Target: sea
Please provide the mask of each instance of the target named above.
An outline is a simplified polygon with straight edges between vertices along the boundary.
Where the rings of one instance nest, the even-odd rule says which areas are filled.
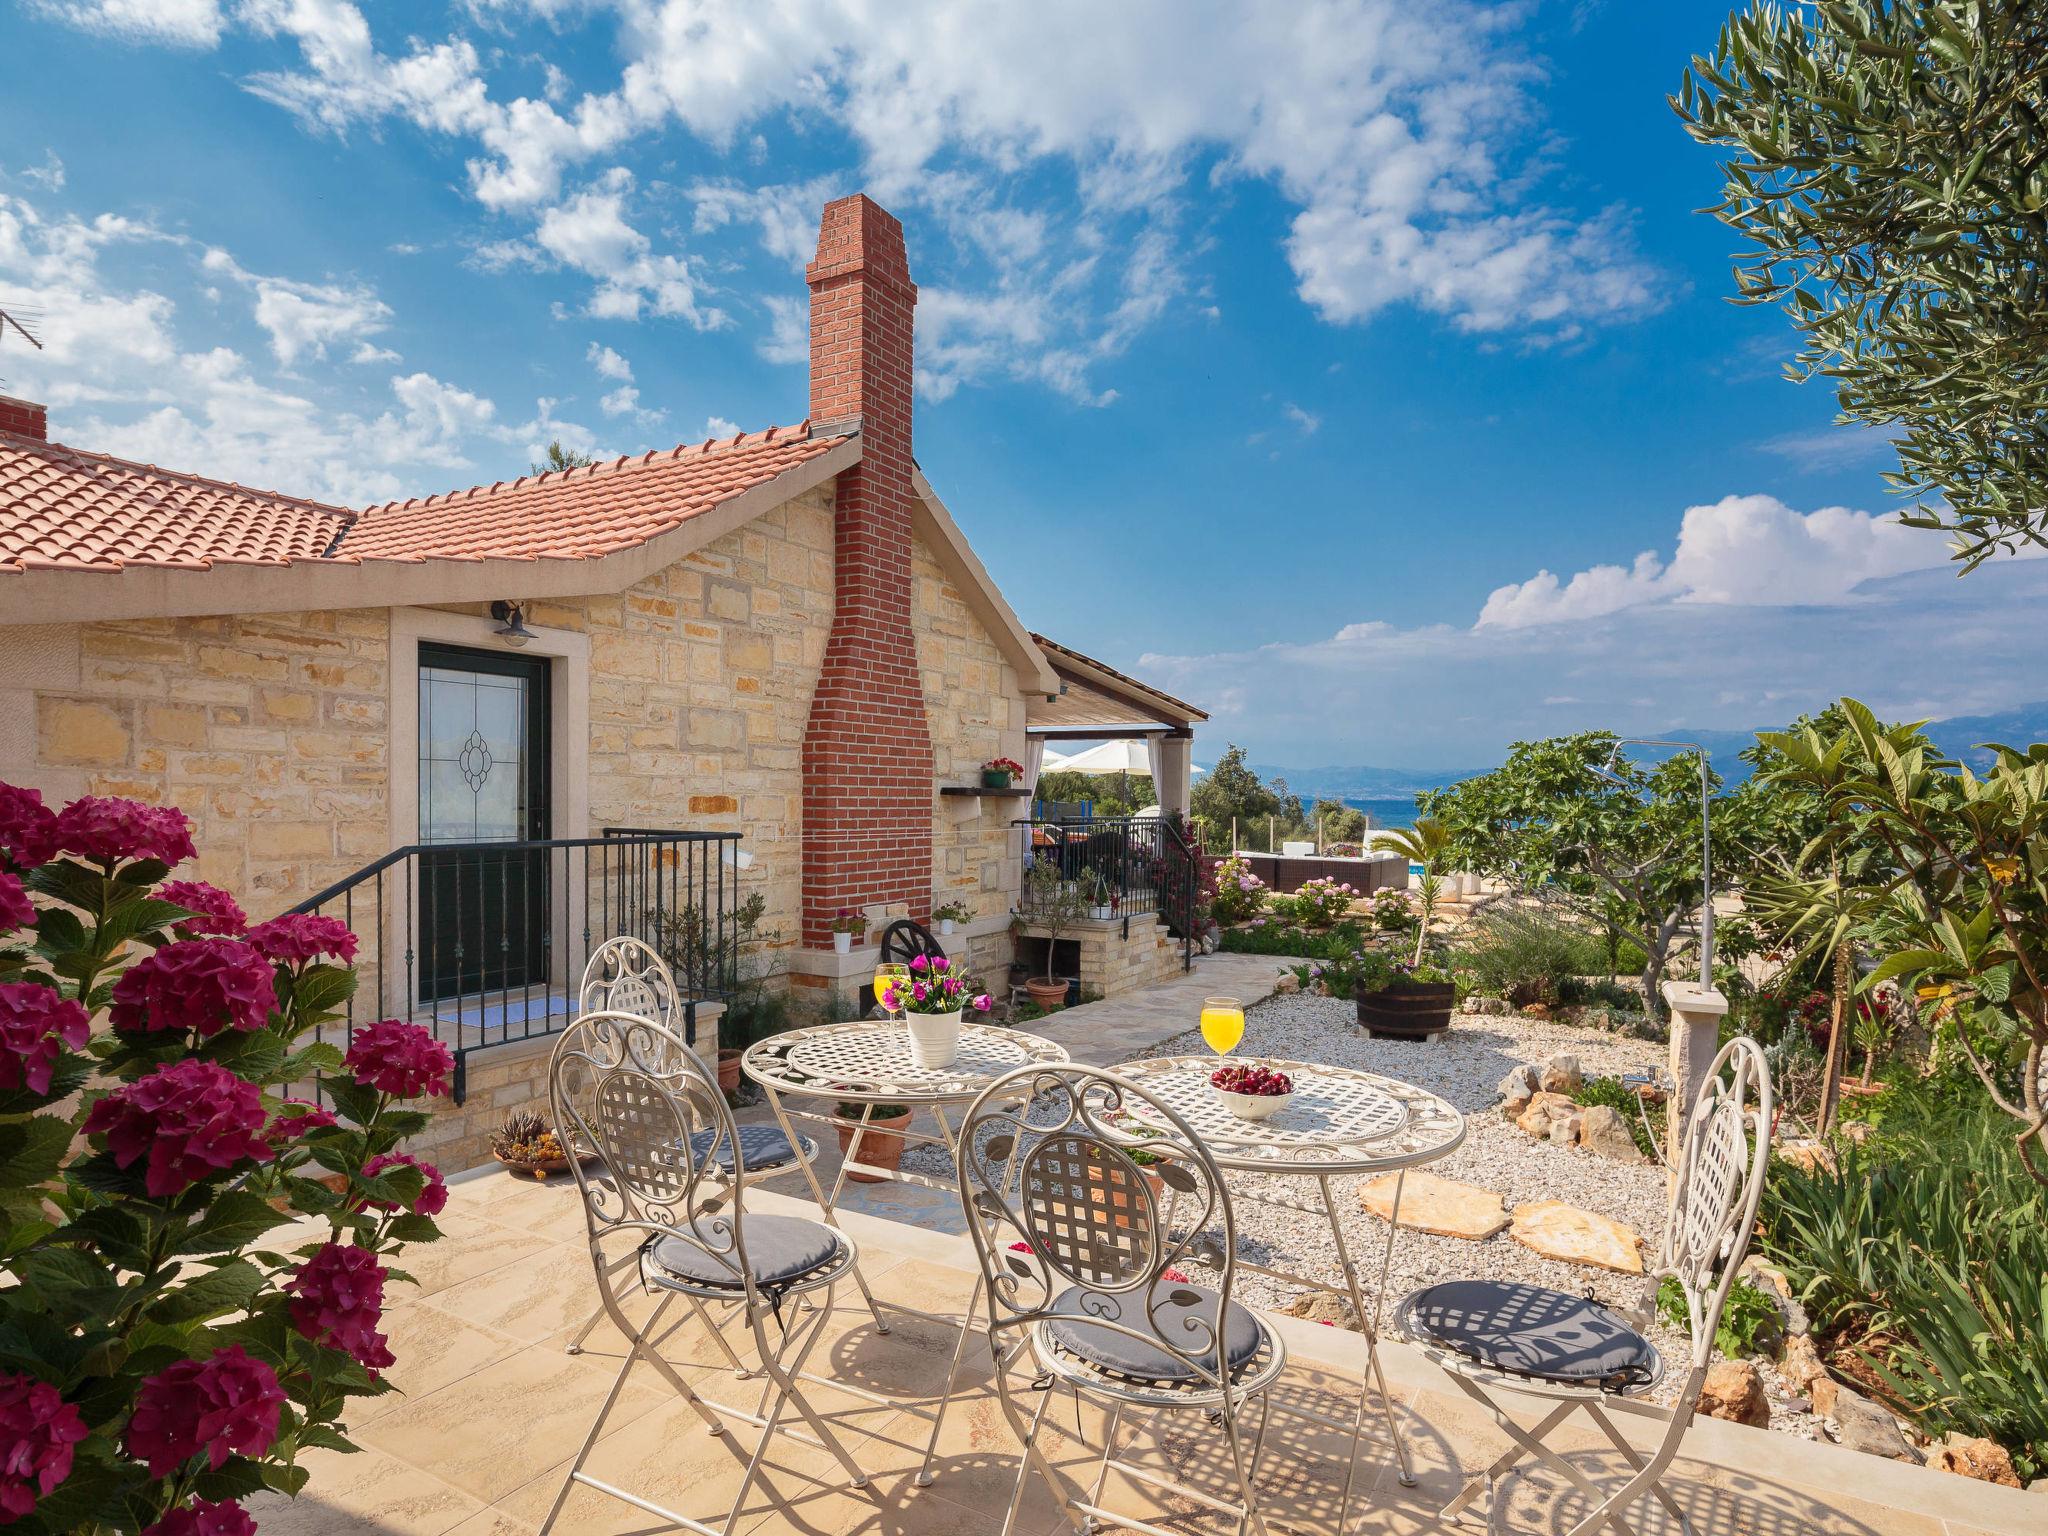
[[[1366,812],[1375,828],[1388,830],[1408,827],[1414,824],[1416,812],[1414,795],[1384,798],[1344,797],[1343,804]]]

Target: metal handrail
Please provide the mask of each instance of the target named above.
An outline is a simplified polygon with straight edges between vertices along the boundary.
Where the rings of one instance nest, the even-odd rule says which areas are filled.
[[[1137,915],[1157,914],[1181,934],[1184,969],[1191,969],[1195,949],[1194,908],[1199,879],[1195,854],[1175,821],[1165,817],[1084,818],[1068,821],[1033,816],[1012,822],[1021,833],[1027,860],[1039,856],[1038,830],[1053,831],[1063,878],[1104,878],[1112,884],[1124,937],[1128,940],[1130,918]]]

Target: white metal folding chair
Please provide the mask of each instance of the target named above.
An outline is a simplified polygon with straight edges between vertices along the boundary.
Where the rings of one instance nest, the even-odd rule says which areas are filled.
[[[550,1095],[555,1121],[583,1200],[589,1245],[603,1311],[627,1342],[626,1356],[541,1529],[547,1536],[576,1484],[587,1486],[704,1536],[726,1536],[747,1500],[772,1436],[779,1433],[831,1452],[857,1488],[868,1478],[806,1399],[798,1377],[831,1314],[834,1287],[858,1260],[853,1242],[837,1229],[803,1217],[744,1214],[745,1158],[731,1114],[712,1074],[677,1033],[647,1018],[600,1009],[579,1016],[558,1041],[551,1060]],[[717,1436],[731,1419],[761,1431],[730,1511],[720,1526],[682,1515],[583,1471],[634,1368],[644,1363],[664,1378]],[[678,1297],[697,1315],[735,1368],[767,1378],[753,1411],[708,1401],[658,1352],[664,1317]],[[603,1240],[623,1234],[636,1240],[632,1258],[641,1291],[662,1297],[645,1322],[634,1324],[614,1283],[620,1267],[607,1259]],[[759,1363],[744,1367],[723,1327],[743,1321]],[[700,1133],[710,1134],[718,1157],[690,1153]],[[810,1435],[781,1420],[790,1407],[809,1425]],[[728,1157],[734,1176],[721,1179],[714,1170]]]
[[[1268,1390],[1285,1366],[1285,1346],[1267,1320],[1232,1301],[1236,1233],[1228,1192],[1210,1155],[1181,1118],[1158,1099],[1101,1068],[1062,1064],[1021,1068],[995,1080],[970,1106],[957,1139],[961,1197],[983,1277],[1000,1404],[1024,1448],[1003,1530],[1014,1527],[1029,1472],[1035,1464],[1078,1531],[1103,1521],[1153,1533],[1161,1528],[1102,1506],[1108,1469],[1237,1518],[1239,1532],[1267,1530],[1253,1489],[1268,1416]],[[1193,1411],[1218,1426],[1229,1454],[1224,1470],[1239,1495],[1234,1502],[1115,1455],[1124,1410],[1131,1407]],[[1108,1407],[1101,1454],[1088,1497],[1071,1500],[1037,1442],[1056,1388]],[[1117,1125],[1131,1104],[1141,1100],[1165,1128],[1142,1144],[1186,1225],[1177,1239],[1129,1151],[1134,1139]],[[1010,1374],[1028,1351],[1039,1402],[1027,1421]],[[1204,1263],[1220,1273],[1215,1289],[1192,1284],[1174,1268],[1176,1261]],[[1256,1433],[1244,1434],[1245,1412],[1258,1405]]]
[[[1447,1280],[1412,1291],[1393,1311],[1394,1329],[1445,1370],[1462,1390],[1489,1409],[1515,1446],[1468,1482],[1440,1514],[1450,1522],[1486,1492],[1489,1529],[1500,1528],[1522,1463],[1536,1461],[1562,1474],[1589,1507],[1568,1536],[1588,1536],[1608,1525],[1631,1536],[1624,1510],[1647,1491],[1691,1535],[1691,1523],[1660,1481],[1676,1455],[1714,1357],[1716,1328],[1753,1228],[1767,1161],[1773,1094],[1765,1058],[1754,1041],[1738,1037],[1719,1053],[1685,1127],[1682,1161],[1658,1264],[1647,1276],[1643,1309],[1630,1316],[1583,1297],[1523,1283]],[[1684,1292],[1688,1318],[1689,1374],[1676,1395],[1662,1440],[1647,1460],[1630,1445],[1602,1406],[1606,1398],[1646,1394],[1666,1378],[1667,1362],[1642,1331],[1660,1281],[1674,1277]],[[1550,1449],[1544,1438],[1577,1409],[1599,1425],[1633,1473],[1607,1495],[1569,1456]],[[1514,1421],[1488,1389],[1552,1398],[1557,1405],[1532,1429]]]
[[[680,1038],[683,1034],[683,1003],[670,968],[652,946],[631,935],[620,935],[604,941],[591,954],[579,988],[579,1014],[608,1010],[649,1018]],[[721,1142],[707,1129],[697,1133],[693,1151],[698,1157],[716,1156],[712,1173],[729,1178],[736,1173],[731,1151],[741,1152],[747,1176],[758,1180],[795,1172],[814,1162],[819,1151],[815,1140],[799,1133],[793,1140],[778,1125],[740,1125],[735,1143]],[[604,1315],[601,1308],[593,1311],[565,1348],[570,1355],[578,1354]],[[634,1262],[630,1254],[615,1262],[615,1271]]]

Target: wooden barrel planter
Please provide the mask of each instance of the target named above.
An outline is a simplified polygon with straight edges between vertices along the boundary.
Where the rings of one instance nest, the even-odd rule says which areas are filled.
[[[1421,1039],[1447,1030],[1455,1003],[1455,986],[1450,983],[1416,983],[1356,996],[1358,1024],[1373,1038]]]

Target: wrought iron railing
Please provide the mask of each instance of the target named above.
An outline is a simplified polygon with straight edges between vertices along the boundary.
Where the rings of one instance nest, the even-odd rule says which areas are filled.
[[[1196,946],[1195,918],[1200,856],[1175,818],[1165,816],[1059,820],[1028,818],[1014,822],[1023,842],[1028,862],[1048,861],[1058,870],[1061,881],[1074,887],[1093,916],[1120,919],[1127,939],[1130,918],[1156,914],[1182,942],[1184,968],[1191,968]],[[1025,891],[1027,899],[1032,886],[1027,876]]]
[[[338,917],[358,935],[357,986],[341,1028],[391,1016],[426,1025],[455,1054],[453,1097],[459,1104],[467,1096],[469,1056],[508,1043],[559,1033],[576,1017],[580,979],[592,949],[614,936],[630,935],[651,944],[672,966],[682,998],[685,1035],[694,1042],[697,1005],[726,996],[737,969],[736,876],[738,833],[612,827],[596,838],[407,845],[394,851],[291,909]]]

